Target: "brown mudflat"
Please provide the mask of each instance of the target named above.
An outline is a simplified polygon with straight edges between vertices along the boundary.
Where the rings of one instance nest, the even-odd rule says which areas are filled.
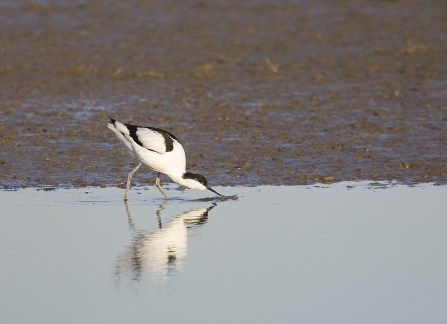
[[[444,0],[360,1],[355,0],[323,1],[100,1],[1,1],[0,13],[0,187],[41,186],[99,186],[122,185],[134,163],[106,125],[110,117],[128,123],[163,128],[175,134],[185,145],[189,170],[205,175],[211,185],[289,185],[347,180],[395,180],[409,184],[421,182],[447,183],[447,7]],[[135,184],[152,183],[156,175],[141,168],[134,177]]]

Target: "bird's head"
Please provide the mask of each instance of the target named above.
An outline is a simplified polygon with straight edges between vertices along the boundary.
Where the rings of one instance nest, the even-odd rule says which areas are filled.
[[[191,189],[200,190],[209,190],[222,197],[225,197],[211,188],[207,186],[207,179],[203,176],[199,174],[195,174],[190,172],[185,172],[182,177],[183,181],[182,182],[183,185]]]
[[[200,190],[204,190],[208,189],[207,183],[207,179],[203,176],[199,174],[195,174],[190,172],[185,172],[182,177],[183,181],[182,182],[183,185],[191,189]]]

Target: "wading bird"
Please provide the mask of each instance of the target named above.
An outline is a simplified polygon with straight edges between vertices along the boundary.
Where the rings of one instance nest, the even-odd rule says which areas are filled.
[[[224,198],[231,198],[236,196],[225,196],[218,193],[207,185],[207,180],[203,175],[186,172],[186,161],[185,152],[181,143],[174,135],[162,129],[151,127],[144,127],[126,124],[111,119],[107,126],[114,132],[117,138],[128,148],[130,155],[140,163],[130,172],[128,176],[124,200],[128,201],[128,193],[132,176],[143,163],[158,173],[155,184],[166,199],[169,199],[160,186],[160,173],[166,174],[171,179],[178,184],[191,189],[202,190],[209,190],[218,195]]]

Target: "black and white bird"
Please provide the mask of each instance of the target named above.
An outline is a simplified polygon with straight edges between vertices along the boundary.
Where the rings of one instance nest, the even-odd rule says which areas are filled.
[[[169,199],[160,186],[160,173],[165,174],[175,182],[188,188],[199,190],[209,190],[224,198],[230,198],[220,194],[207,185],[207,180],[204,176],[186,171],[186,161],[185,152],[182,145],[178,139],[171,133],[161,129],[152,127],[144,127],[126,124],[111,119],[107,126],[114,132],[117,138],[128,148],[130,155],[140,163],[130,172],[128,176],[124,200],[128,201],[128,193],[132,176],[143,163],[158,173],[155,184],[166,199]]]

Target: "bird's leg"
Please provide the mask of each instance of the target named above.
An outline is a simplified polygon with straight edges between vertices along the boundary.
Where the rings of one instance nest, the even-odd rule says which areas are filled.
[[[155,184],[156,186],[163,195],[167,201],[169,199],[167,195],[165,194],[160,185],[160,181],[159,177],[160,175],[160,171],[157,176],[156,182]]]
[[[141,165],[141,163],[140,163],[129,173],[128,178],[126,188],[124,199],[124,201],[127,201],[128,199],[128,193],[131,181],[131,179],[133,175],[138,169]]]

